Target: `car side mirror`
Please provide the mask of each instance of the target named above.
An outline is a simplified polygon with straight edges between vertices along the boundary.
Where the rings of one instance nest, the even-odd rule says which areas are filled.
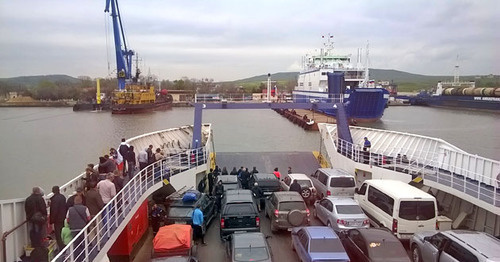
[[[355,188],[355,193],[358,194],[359,194],[359,192],[358,188]]]
[[[431,236],[426,236],[426,238],[425,236],[423,240],[429,242],[431,238]]]

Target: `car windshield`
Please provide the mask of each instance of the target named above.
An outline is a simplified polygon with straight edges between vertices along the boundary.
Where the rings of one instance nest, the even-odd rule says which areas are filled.
[[[237,261],[259,261],[267,259],[269,259],[267,248],[263,247],[257,247],[255,248],[249,247],[245,248],[235,248],[234,253],[234,260]]]
[[[332,177],[330,184],[331,187],[355,187],[355,183],[354,178],[350,177]]]
[[[435,210],[434,201],[401,201],[399,214],[400,218],[408,220],[428,220],[434,218],[436,214]]]
[[[247,203],[245,204],[229,204],[227,205],[224,213],[227,214],[250,214],[254,213],[254,211],[252,207],[252,204]]]
[[[336,205],[335,207],[338,214],[364,214],[361,208],[357,205]]]
[[[312,187],[311,181],[309,180],[297,180],[297,182],[300,186],[301,184],[301,187],[305,187],[309,188]]]
[[[332,238],[328,239],[311,239],[310,242],[310,252],[345,252],[344,248],[343,248],[342,244],[338,238],[333,239]]]
[[[281,202],[279,205],[279,210],[282,211],[288,211],[297,209],[298,210],[305,210],[306,208],[304,202],[295,201],[293,202]]]
[[[369,256],[372,260],[377,258],[381,261],[389,257],[392,258],[391,261],[396,261],[393,259],[398,258],[405,258],[407,261],[407,255],[404,248],[400,242],[390,241],[386,241],[384,242],[372,242],[367,244]]]

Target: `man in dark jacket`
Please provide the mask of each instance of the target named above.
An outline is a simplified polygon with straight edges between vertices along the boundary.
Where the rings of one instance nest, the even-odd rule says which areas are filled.
[[[64,195],[60,194],[59,186],[53,186],[52,191],[53,195],[50,199],[50,224],[54,224],[54,232],[59,250],[61,250],[65,247],[61,236],[61,231],[64,226],[64,220],[66,216],[66,199]]]
[[[46,228],[44,225],[46,222],[47,216],[47,212],[45,200],[44,200],[42,191],[40,187],[34,187],[32,190],[32,194],[26,199],[25,204],[26,219],[28,220],[28,227],[31,240],[32,243],[37,243],[41,244],[43,238],[46,234]]]
[[[221,205],[221,200],[224,193],[224,187],[222,183],[223,182],[219,180],[214,189],[214,193],[216,197],[217,210],[220,211]]]
[[[257,199],[258,203],[258,207],[259,211],[263,210],[265,205],[264,194],[263,196],[263,191],[259,186],[257,182],[255,182],[251,188],[251,190],[255,199]]]
[[[92,218],[100,211],[101,211],[104,206],[101,195],[99,193],[96,188],[97,183],[93,182],[90,183],[90,188],[86,193],[86,205]]]
[[[209,195],[212,195],[213,191],[214,182],[215,178],[216,177],[214,173],[215,173],[213,169],[210,169],[210,173],[208,175],[209,192]]]
[[[299,193],[299,194],[301,193],[301,189],[302,189],[300,184],[296,181],[298,180],[294,180],[290,186],[289,191],[295,191]]]
[[[126,159],[127,156],[129,151],[129,146],[126,142],[126,139],[124,138],[121,139],[121,145],[120,143],[119,149],[118,151],[123,158],[124,159]],[[126,161],[124,161],[123,173],[125,173],[127,169]],[[107,172],[111,172],[113,171],[109,171]]]
[[[134,147],[132,146],[130,146],[128,152],[126,156],[124,156],[127,162],[128,171],[128,175],[130,180],[133,178],[135,170],[136,164],[136,155],[134,151]]]

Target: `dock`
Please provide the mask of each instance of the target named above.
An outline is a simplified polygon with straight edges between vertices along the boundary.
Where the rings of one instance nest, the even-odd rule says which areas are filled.
[[[317,123],[336,123],[335,117],[331,116],[311,110],[303,109],[290,110],[284,109],[286,110],[274,110],[278,113],[292,122],[309,131],[319,131]]]

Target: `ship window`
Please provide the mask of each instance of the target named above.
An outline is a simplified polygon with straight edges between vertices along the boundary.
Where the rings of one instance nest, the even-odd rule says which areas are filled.
[[[312,85],[311,81],[310,83],[309,81],[308,86],[311,87]]]
[[[302,81],[300,84],[299,82],[299,86],[303,86],[303,85]]]
[[[327,72],[322,72],[321,75],[327,75]]]

